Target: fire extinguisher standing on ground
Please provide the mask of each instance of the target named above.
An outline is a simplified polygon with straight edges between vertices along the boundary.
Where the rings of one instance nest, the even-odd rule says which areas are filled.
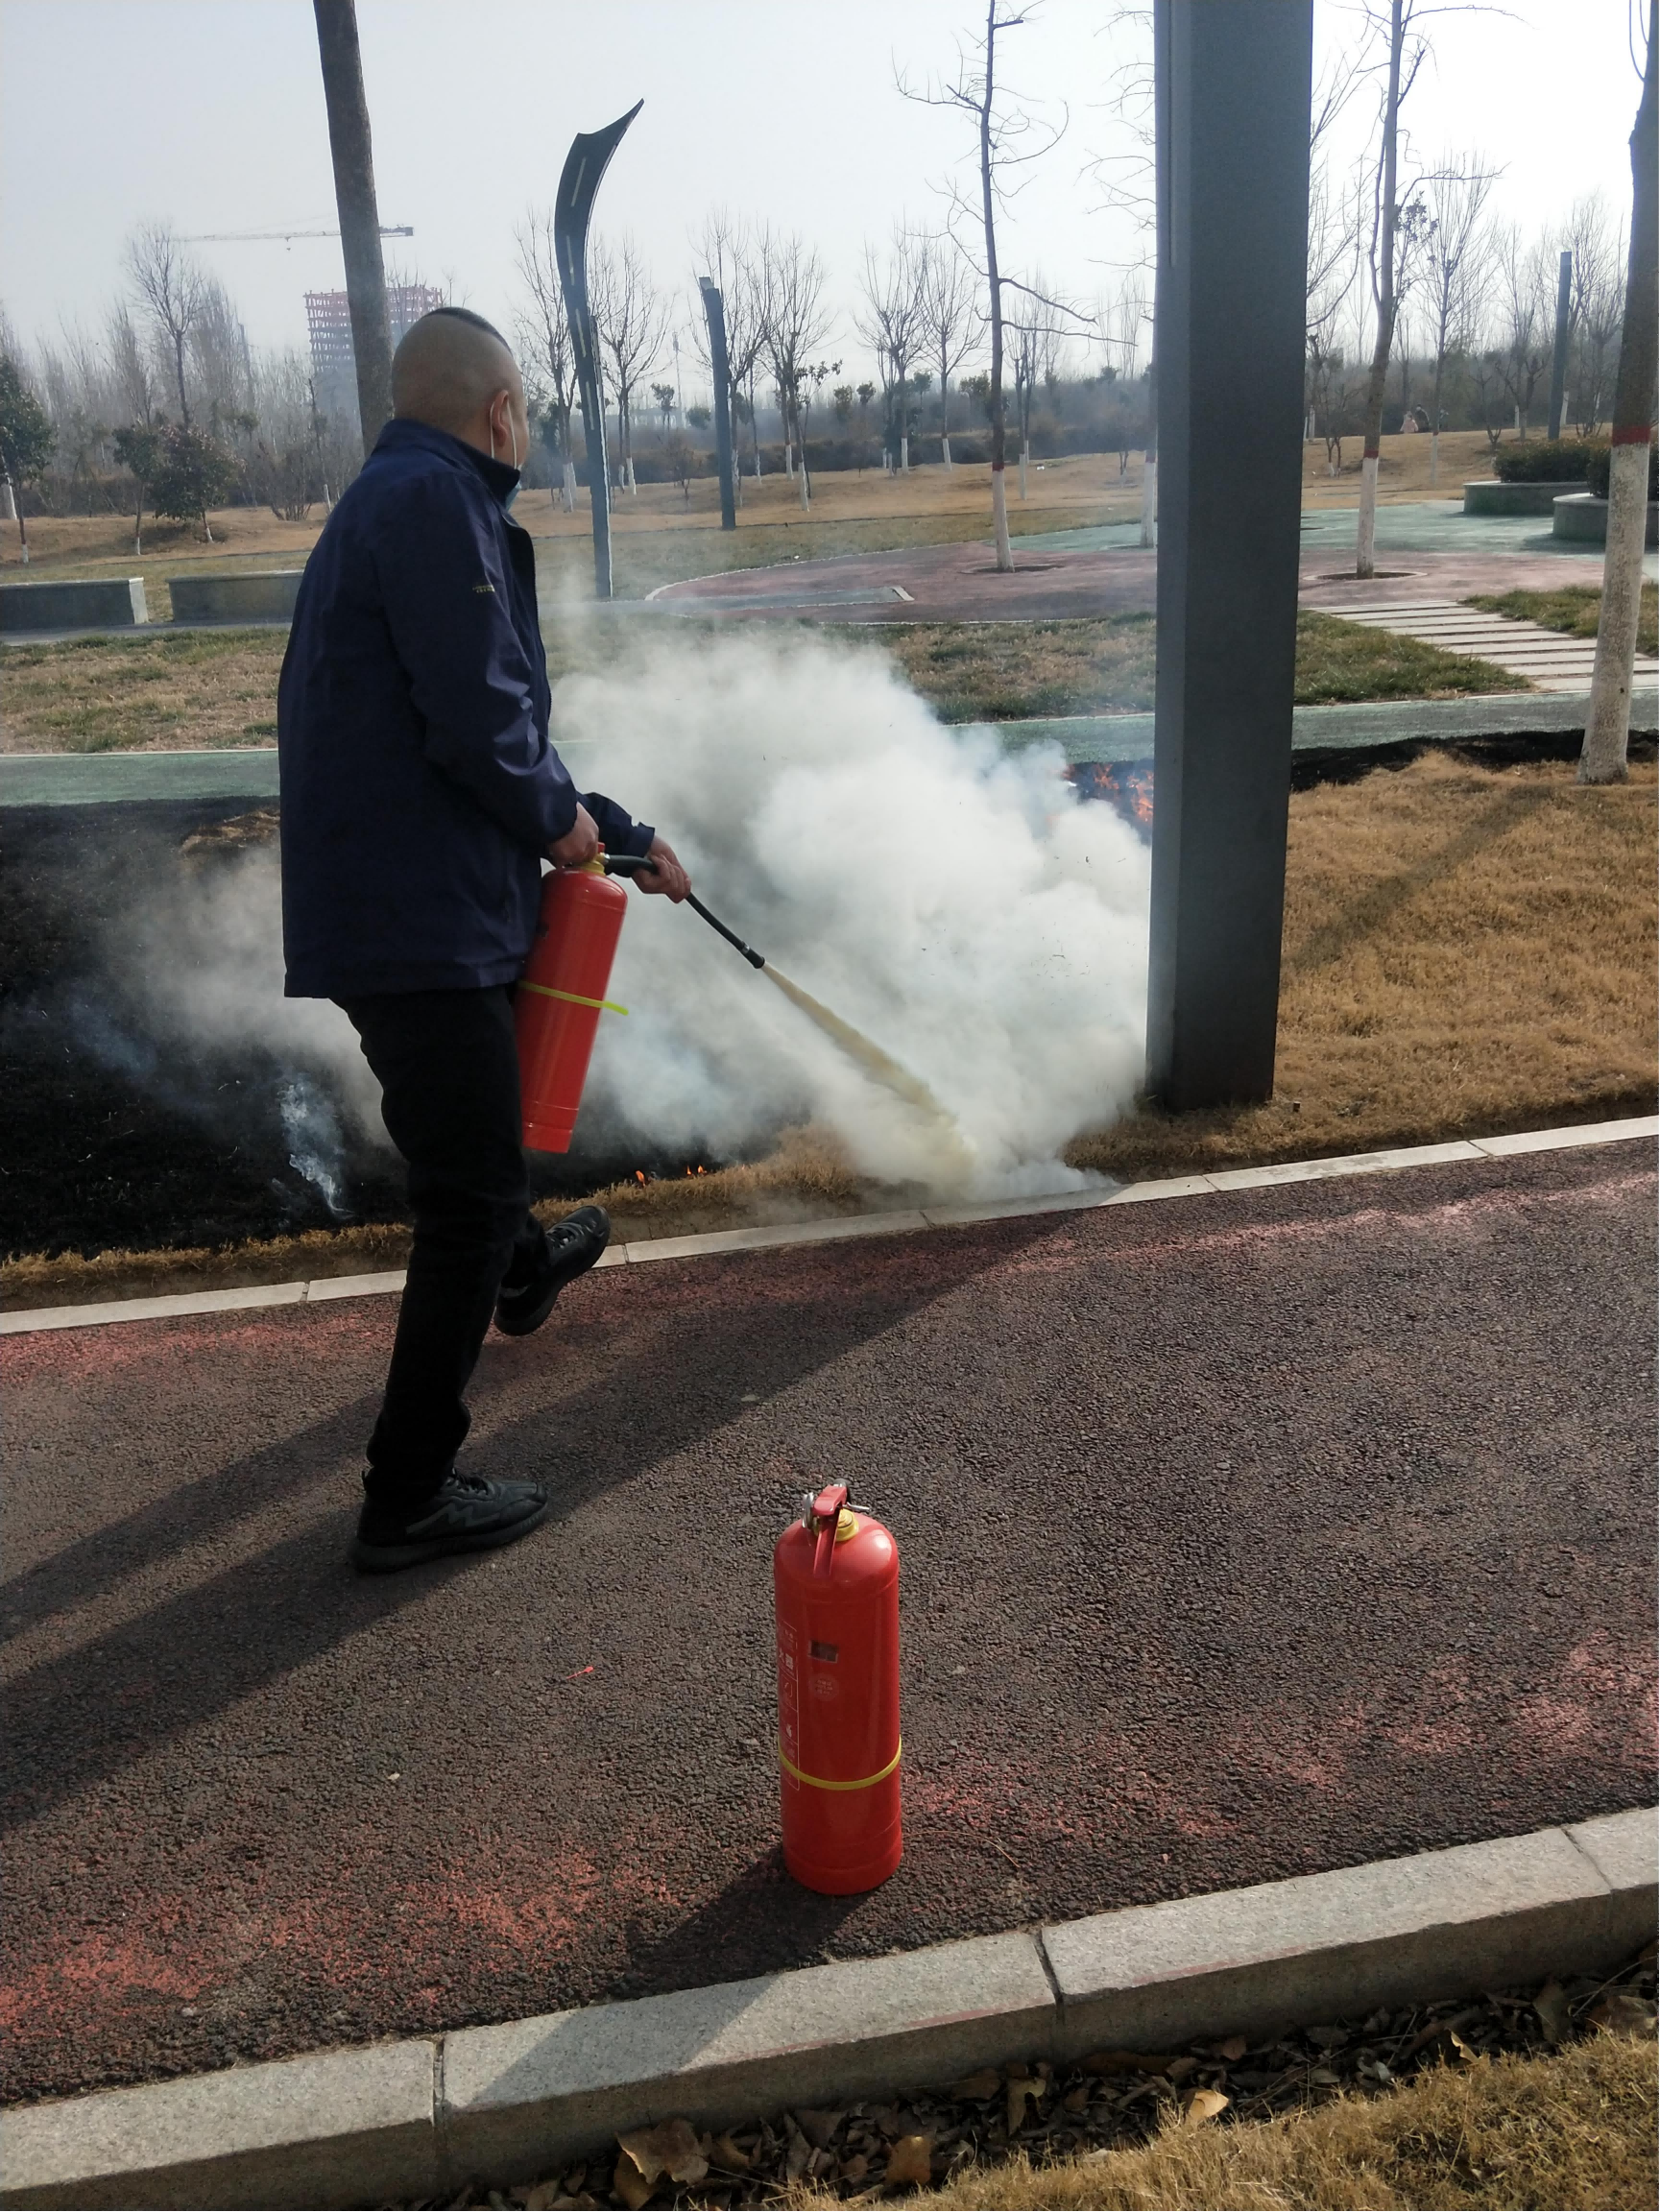
[[[523,1143],[530,1150],[563,1154],[569,1147],[601,1011],[626,1012],[604,997],[629,900],[623,886],[608,878],[603,854],[585,867],[556,871],[544,876],[536,939],[513,1003],[519,1066]]]
[[[777,1542],[774,1558],[782,1832],[786,1866],[796,1879],[816,1891],[835,1895],[863,1892],[893,1874],[902,1858],[899,1672],[898,1551],[891,1533],[871,1516],[848,1506],[848,1486],[838,1483],[821,1491]]]

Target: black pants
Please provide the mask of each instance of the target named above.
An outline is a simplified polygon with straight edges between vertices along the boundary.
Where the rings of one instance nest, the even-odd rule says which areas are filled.
[[[379,1505],[413,1505],[442,1483],[470,1425],[463,1394],[473,1370],[504,1275],[526,1281],[541,1262],[541,1232],[529,1214],[529,1185],[521,1140],[519,1088],[510,987],[381,995],[341,1000],[383,1090],[382,1120],[407,1166],[414,1238],[382,1409],[368,1447],[370,1498]]]

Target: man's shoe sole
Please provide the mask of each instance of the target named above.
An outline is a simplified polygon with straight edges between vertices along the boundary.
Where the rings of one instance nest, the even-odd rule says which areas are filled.
[[[511,1337],[525,1336],[539,1329],[549,1316],[563,1288],[594,1266],[609,1245],[610,1232],[608,1223],[606,1237],[592,1256],[581,1258],[579,1263],[567,1263],[563,1269],[555,1271],[541,1297],[535,1306],[504,1321],[498,1302],[494,1316],[494,1325],[498,1333]]]
[[[450,1535],[399,1545],[373,1545],[354,1536],[349,1551],[349,1561],[361,1574],[391,1573],[445,1556],[500,1548],[529,1534],[544,1522],[551,1505],[546,1500],[541,1506],[507,1526],[473,1531],[458,1531]]]

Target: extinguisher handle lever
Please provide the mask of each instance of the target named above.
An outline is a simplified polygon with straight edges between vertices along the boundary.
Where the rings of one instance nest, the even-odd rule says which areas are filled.
[[[847,1503],[850,1488],[845,1482],[825,1487],[813,1500],[811,1509],[811,1524],[815,1536],[813,1570],[815,1578],[828,1577],[831,1571],[836,1534],[840,1515]]]

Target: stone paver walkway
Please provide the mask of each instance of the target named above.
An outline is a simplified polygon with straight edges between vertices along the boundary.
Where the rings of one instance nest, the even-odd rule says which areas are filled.
[[[1597,640],[1552,630],[1531,621],[1509,618],[1442,599],[1418,602],[1344,606],[1343,618],[1367,626],[1389,630],[1463,656],[1480,659],[1529,679],[1541,689],[1552,692],[1578,692],[1589,688],[1594,667]],[[1639,653],[1633,673],[1639,685],[1660,678],[1660,660]]]

